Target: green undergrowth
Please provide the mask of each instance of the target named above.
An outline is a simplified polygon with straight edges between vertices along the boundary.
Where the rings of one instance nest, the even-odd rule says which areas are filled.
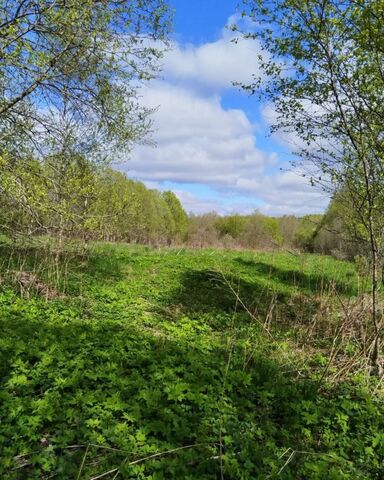
[[[43,257],[37,245],[10,253],[9,246],[2,246],[2,284],[0,288],[0,379],[0,478],[9,479],[227,479],[384,479],[384,398],[372,394],[365,380],[356,376],[337,384],[319,383],[324,361],[320,351],[311,357],[293,348],[297,322],[309,320],[324,295],[334,294],[343,298],[353,298],[363,286],[353,265],[321,256],[206,250],[164,249],[99,244],[90,246],[88,255],[73,253],[59,261],[66,265],[60,287],[66,295],[48,301],[31,291],[26,299],[7,279],[7,272],[23,268],[26,272],[41,262],[40,276],[49,282],[51,269],[43,266]],[[262,326],[273,305],[273,318],[268,334]]]

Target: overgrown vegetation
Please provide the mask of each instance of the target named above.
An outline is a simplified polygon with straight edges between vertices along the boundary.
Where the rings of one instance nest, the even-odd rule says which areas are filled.
[[[346,230],[344,225],[340,220],[340,228],[336,229],[333,223],[335,217],[339,219],[339,215],[331,215],[331,211],[339,209],[337,205],[332,204],[329,212],[325,215],[307,215],[299,217],[293,215],[278,217],[270,217],[257,212],[250,215],[241,215],[237,214],[224,216],[220,216],[213,212],[201,215],[191,215],[189,219],[186,240],[187,244],[194,247],[218,247],[266,250],[290,249],[299,251],[329,254],[341,259],[353,259],[359,252],[356,242],[343,241],[343,234]]]
[[[278,218],[269,217],[257,212],[251,215],[234,215],[220,216],[215,213],[188,216],[175,194],[169,191],[163,192],[148,189],[140,182],[129,179],[122,173],[110,168],[100,168],[91,165],[81,156],[74,156],[59,175],[52,160],[21,162],[14,166],[11,174],[3,173],[0,179],[0,231],[14,239],[30,235],[48,235],[53,239],[58,239],[60,245],[67,239],[121,241],[133,243],[165,245],[185,243],[194,247],[217,247],[255,249],[279,249],[284,248],[330,254],[340,258],[352,259],[360,253],[364,253],[358,243],[345,240],[346,226],[339,213],[347,209],[341,210],[340,203],[333,201],[327,215],[286,216]]]
[[[63,244],[64,239],[98,239],[139,243],[165,244],[173,242],[181,242],[185,236],[188,218],[177,198],[171,191],[163,192],[148,189],[140,182],[131,180],[121,173],[108,168],[100,169],[92,168],[81,158],[73,158],[59,179],[55,176],[56,172],[51,163],[36,162],[17,167],[18,182],[13,182],[9,176],[3,175],[0,181],[2,192],[0,199],[0,231],[15,239],[28,235],[47,235]],[[13,171],[12,176],[17,172]]]
[[[383,78],[384,0],[369,0],[362,2],[351,0],[309,0],[303,3],[295,0],[243,0],[242,18],[247,17],[245,37],[256,40],[263,53],[259,57],[260,71],[244,89],[253,94],[257,94],[275,110],[276,118],[271,130],[289,132],[299,139],[295,154],[301,165],[309,166],[311,182],[320,184],[328,191],[335,192],[346,200],[347,216],[344,220],[355,241],[363,245],[369,253],[372,281],[372,321],[376,334],[371,353],[372,374],[384,375],[382,356],[383,318],[379,301],[379,273],[384,255],[383,232],[383,150]]]
[[[125,157],[135,142],[144,142],[151,126],[149,109],[142,106],[138,92],[143,82],[155,77],[168,39],[170,12],[164,0],[74,1],[0,0],[0,373],[0,477],[8,480],[97,479],[335,479],[384,479],[384,428],[382,342],[383,310],[378,274],[384,255],[383,236],[382,33],[383,1],[342,1],[244,0],[244,17],[257,22],[246,37],[256,39],[268,54],[260,56],[263,78],[244,88],[269,100],[277,110],[278,127],[296,133],[303,145],[300,157],[315,163],[322,173],[311,182],[328,182],[336,191],[326,215],[272,218],[261,214],[220,216],[214,213],[188,217],[175,193],[152,190],[110,168],[111,161]]]
[[[92,246],[88,256],[80,256],[74,249],[66,283],[60,287],[66,296],[46,300],[33,281],[18,295],[8,274],[40,264],[39,282],[49,284],[53,275],[45,261],[36,242],[21,254],[13,246],[2,244],[0,312],[1,324],[1,421],[0,425],[1,477],[9,479],[138,478],[249,479],[253,478],[316,479],[333,478],[382,479],[384,462],[383,407],[380,384],[367,377],[360,332],[369,338],[368,310],[355,325],[348,318],[356,306],[356,295],[370,288],[352,265],[326,257],[280,253],[227,252],[212,250],[159,249],[98,244]]]

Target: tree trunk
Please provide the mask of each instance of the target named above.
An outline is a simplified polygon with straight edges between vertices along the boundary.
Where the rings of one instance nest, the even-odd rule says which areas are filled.
[[[380,363],[381,331],[380,325],[381,321],[378,317],[378,254],[375,241],[371,237],[372,261],[372,322],[374,330],[374,336],[370,358],[371,373],[374,375],[380,375],[381,373]]]

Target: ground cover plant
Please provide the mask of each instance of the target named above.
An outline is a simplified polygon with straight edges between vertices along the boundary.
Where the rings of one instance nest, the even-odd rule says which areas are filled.
[[[108,244],[92,244],[86,253],[75,250],[59,259],[62,277],[52,285],[54,268],[50,269],[41,245],[35,243],[22,251],[3,243],[1,249],[0,320],[1,324],[0,373],[0,477],[7,479],[95,479],[99,478],[154,479],[379,479],[384,477],[384,406],[380,383],[366,377],[359,351],[362,341],[347,319],[370,285],[352,264],[314,255],[207,250],[168,249]],[[17,276],[34,270],[39,280]],[[40,288],[51,283],[50,298]]]

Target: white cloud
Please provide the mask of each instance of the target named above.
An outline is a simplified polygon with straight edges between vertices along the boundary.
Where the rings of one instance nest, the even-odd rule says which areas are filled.
[[[192,193],[179,190],[175,190],[174,194],[175,193],[183,205],[184,209],[189,213],[202,214],[211,212],[215,212],[220,214],[224,214],[228,213],[226,209],[222,207],[219,201],[212,200],[198,197]]]
[[[232,88],[233,82],[250,83],[254,75],[260,74],[257,56],[260,52],[255,41],[247,40],[241,40],[234,42],[233,36],[226,35],[215,42],[203,44],[199,46],[191,45],[182,46],[175,44],[173,49],[166,55],[164,64],[165,78],[180,83],[186,83],[195,88],[199,87],[204,90],[218,90]]]
[[[318,186],[313,186],[309,184],[308,175],[304,178],[294,170],[287,172],[278,173],[268,178],[269,188],[266,188],[263,197],[265,203],[261,209],[264,213],[274,215],[281,215],[290,214],[301,215],[311,213],[323,213],[326,209],[329,202],[329,196]]]
[[[161,187],[162,182],[173,182],[177,184],[201,184],[215,190],[217,199],[205,199],[195,193],[175,189],[186,210],[200,213],[214,210],[220,213],[227,213],[237,210],[246,213],[254,210],[254,204],[261,203],[260,210],[271,215],[291,213],[300,214],[324,210],[327,201],[320,192],[308,186],[306,180],[292,172],[279,171],[278,167],[282,166],[277,154],[272,151],[262,150],[258,145],[256,134],[260,135],[261,126],[274,111],[263,110],[259,125],[253,125],[243,110],[223,107],[221,95],[230,87],[232,81],[249,81],[257,70],[257,43],[243,40],[237,44],[231,43],[232,34],[225,32],[218,41],[198,46],[175,44],[175,50],[166,54],[163,80],[150,83],[143,92],[143,102],[146,106],[159,107],[154,116],[154,130],[153,139],[157,146],[153,148],[143,145],[136,147],[129,162],[122,167],[132,177],[142,180],[147,184]]]
[[[303,150],[317,152],[321,149],[323,149],[329,152],[333,151],[338,152],[338,147],[331,144],[332,138],[325,134],[323,135],[319,135],[316,140],[310,145],[300,137],[293,129],[289,131],[285,129],[275,131],[272,136],[282,145],[293,152],[298,152]],[[324,120],[324,117],[328,116],[333,107],[329,106],[320,106],[315,104],[308,100],[303,100],[301,101],[304,117],[309,117],[315,120],[316,116],[320,124]],[[280,116],[273,105],[269,103],[262,106],[261,111],[261,118],[268,127],[279,125],[281,114]]]
[[[157,127],[154,137],[157,147],[140,146],[136,148],[133,157],[126,166],[131,175],[146,180],[167,181],[190,183],[199,183],[230,187],[236,185],[241,178],[253,177],[261,173],[266,166],[273,166],[276,162],[276,154],[264,152],[256,148],[253,127],[243,111],[234,109],[226,110],[220,105],[219,97],[200,97],[195,92],[165,83],[158,83],[150,88],[145,96],[145,103],[152,105],[157,101],[161,106],[155,115],[154,120]]]

